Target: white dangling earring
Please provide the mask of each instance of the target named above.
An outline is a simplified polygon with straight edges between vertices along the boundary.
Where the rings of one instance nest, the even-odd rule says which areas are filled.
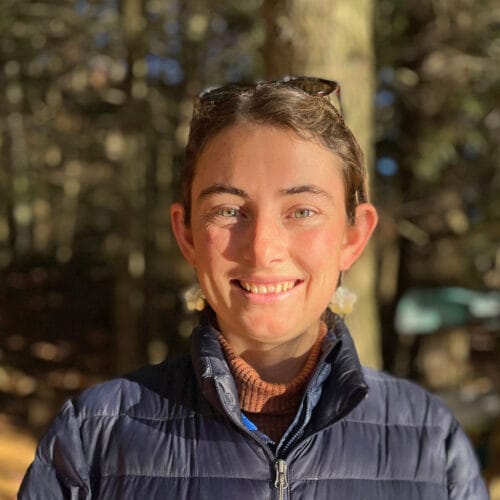
[[[185,304],[187,310],[191,312],[196,311],[202,311],[205,307],[205,297],[198,283],[197,282],[182,291],[182,297]]]
[[[348,314],[353,313],[354,305],[357,300],[357,295],[346,287],[342,286],[342,271],[339,276],[339,280],[338,285],[330,300],[329,307],[332,312],[337,314],[343,317]]]

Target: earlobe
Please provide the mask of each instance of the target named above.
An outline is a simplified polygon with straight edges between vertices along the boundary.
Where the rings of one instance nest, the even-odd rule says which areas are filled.
[[[376,210],[374,206],[368,203],[364,203],[356,206],[355,223],[347,227],[346,236],[343,244],[340,267],[342,271],[349,269],[360,256],[367,244],[377,224],[378,218]]]
[[[170,213],[172,229],[178,245],[184,257],[188,263],[195,267],[195,256],[194,247],[191,228],[185,224],[185,211],[184,206],[180,203],[174,203],[170,209]]]

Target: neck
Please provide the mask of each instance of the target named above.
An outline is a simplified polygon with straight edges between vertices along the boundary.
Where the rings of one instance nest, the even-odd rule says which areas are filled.
[[[234,353],[241,358],[254,369],[262,380],[267,382],[285,384],[293,380],[302,370],[305,364],[312,347],[317,340],[319,335],[322,339],[328,330],[324,322],[320,322],[317,330],[314,335],[302,336],[285,344],[275,345],[259,344],[249,347],[246,342],[240,342],[238,337],[234,337],[230,335],[222,334],[230,345]]]

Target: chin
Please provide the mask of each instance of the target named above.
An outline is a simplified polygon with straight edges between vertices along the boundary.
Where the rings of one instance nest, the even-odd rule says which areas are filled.
[[[288,322],[278,321],[253,321],[249,324],[240,325],[240,331],[245,333],[243,336],[256,341],[268,342],[279,341],[285,341],[300,335],[300,331],[297,331],[297,326]]]

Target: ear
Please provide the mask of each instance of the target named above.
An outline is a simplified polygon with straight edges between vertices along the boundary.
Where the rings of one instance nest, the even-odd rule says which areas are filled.
[[[356,206],[355,219],[354,224],[348,223],[341,251],[340,270],[343,271],[349,269],[359,257],[362,253],[368,242],[376,226],[378,219],[377,213],[375,208],[372,204],[366,203]]]
[[[184,257],[188,263],[195,267],[195,254],[192,234],[191,227],[186,225],[184,216],[185,212],[184,206],[180,203],[174,203],[170,209],[171,223],[172,229],[178,245]]]

